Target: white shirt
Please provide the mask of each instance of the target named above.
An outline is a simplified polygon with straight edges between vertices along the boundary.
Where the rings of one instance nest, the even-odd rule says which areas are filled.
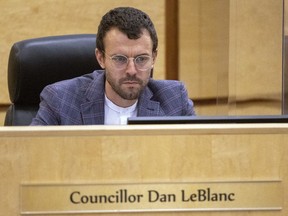
[[[104,124],[107,125],[123,125],[127,124],[127,118],[130,117],[136,117],[137,113],[137,100],[132,106],[124,108],[116,105],[110,100],[105,96],[105,107]]]

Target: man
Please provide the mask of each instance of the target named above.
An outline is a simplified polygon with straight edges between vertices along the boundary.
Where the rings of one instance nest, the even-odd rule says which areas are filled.
[[[193,103],[188,97],[187,91],[182,83],[178,81],[152,80],[151,74],[157,55],[158,38],[154,26],[152,22],[147,14],[137,9],[129,7],[120,7],[112,10],[103,16],[98,28],[95,53],[96,58],[103,70],[99,70],[89,74],[69,80],[59,82],[45,87],[41,94],[40,109],[30,125],[66,125],[127,124],[127,117],[144,116],[172,116],[195,115],[194,110]]]

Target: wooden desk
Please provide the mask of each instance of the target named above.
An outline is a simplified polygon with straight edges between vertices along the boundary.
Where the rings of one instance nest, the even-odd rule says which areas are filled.
[[[288,124],[225,124],[221,125],[180,125],[118,126],[87,126],[33,127],[0,127],[0,215],[15,216],[20,214],[20,185],[24,183],[31,184],[56,184],[139,183],[185,182],[242,181],[281,181],[284,191],[279,196],[283,197],[283,208],[279,211],[245,211],[201,212],[200,215],[235,215],[263,216],[288,215]],[[175,212],[161,212],[143,213],[129,213],[129,215],[175,215]],[[177,212],[177,215],[198,215],[200,212]]]

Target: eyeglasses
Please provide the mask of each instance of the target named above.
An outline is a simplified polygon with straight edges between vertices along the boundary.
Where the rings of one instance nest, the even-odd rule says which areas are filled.
[[[153,59],[151,56],[147,55],[140,55],[136,57],[128,57],[124,55],[118,54],[116,54],[112,56],[110,56],[103,51],[103,53],[109,57],[113,64],[116,69],[122,70],[128,67],[129,59],[132,59],[134,63],[137,70],[141,71],[145,71],[152,68],[153,64]]]

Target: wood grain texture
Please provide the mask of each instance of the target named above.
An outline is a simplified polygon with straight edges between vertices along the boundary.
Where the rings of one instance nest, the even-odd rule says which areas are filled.
[[[11,46],[16,42],[21,40],[38,37],[54,35],[85,33],[97,33],[98,24],[103,15],[109,10],[115,7],[124,6],[130,6],[139,8],[149,14],[155,25],[159,36],[159,45],[158,58],[155,67],[154,74],[155,78],[165,78],[164,74],[165,46],[165,20],[164,16],[165,8],[165,0],[156,1],[152,3],[144,0],[132,1],[134,0],[121,0],[117,1],[111,0],[87,0],[83,1],[73,0],[63,0],[59,1],[55,0],[31,0],[27,1],[17,0],[10,1],[0,0],[0,16],[1,22],[0,29],[1,33],[0,38],[0,93],[0,103],[5,104],[10,102],[8,95],[7,84],[7,69],[8,57]]]
[[[0,128],[0,212],[8,216],[19,215],[19,197],[20,183],[105,183],[194,182],[225,181],[248,181],[281,180],[284,190],[279,196],[283,197],[283,209],[279,211],[215,212],[202,212],[201,215],[231,215],[236,216],[241,215],[258,216],[287,215],[288,211],[287,186],[288,182],[287,159],[288,149],[288,124],[242,125],[205,125],[143,126],[119,126],[113,127],[109,126],[59,127],[16,127],[10,128],[4,127]],[[164,213],[150,213],[154,215],[174,215],[173,211]],[[184,212],[176,215],[197,215],[197,212]],[[149,213],[132,213],[128,215],[149,215]]]
[[[179,6],[179,39],[180,43],[179,48],[179,79],[184,81],[188,88],[190,97],[197,99],[214,98],[218,101],[212,107],[199,107],[197,111],[199,115],[225,115],[266,114],[281,114],[282,76],[282,53],[283,1],[257,0],[238,0],[234,1],[226,0],[221,1],[205,0],[181,0]],[[264,98],[280,101],[272,106],[266,106],[260,103],[256,105],[246,106],[238,106],[237,101],[249,100],[252,98]]]

